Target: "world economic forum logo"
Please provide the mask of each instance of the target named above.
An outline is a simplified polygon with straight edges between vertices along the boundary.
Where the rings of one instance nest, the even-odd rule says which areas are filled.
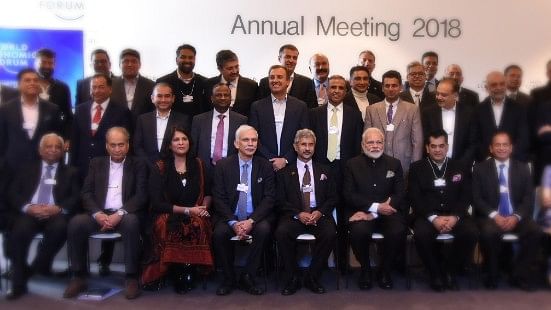
[[[49,11],[55,15],[59,19],[67,21],[73,21],[81,19],[85,15],[86,7],[86,0],[41,0],[37,3],[41,9]]]

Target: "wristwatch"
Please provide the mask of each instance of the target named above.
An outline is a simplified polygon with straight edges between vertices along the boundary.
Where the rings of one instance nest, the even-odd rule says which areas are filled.
[[[122,216],[124,216],[126,214],[124,210],[118,210],[117,213],[117,215]]]

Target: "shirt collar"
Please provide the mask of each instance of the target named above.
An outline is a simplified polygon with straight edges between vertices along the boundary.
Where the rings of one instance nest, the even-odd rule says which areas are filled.
[[[158,110],[156,110],[156,117],[157,119],[166,120],[170,117],[171,110],[169,110],[168,114],[165,116],[161,116]]]
[[[282,100],[278,100],[272,93],[271,95],[272,103],[281,102],[286,103],[287,99],[287,94],[286,94],[284,99]]]
[[[239,75],[234,81],[227,82],[229,81],[226,81],[224,77],[222,76],[224,75],[220,75],[221,77],[220,81],[222,84],[226,84],[230,83],[231,85],[235,87],[237,84],[239,79]]]
[[[323,84],[327,89],[328,85],[328,80],[326,80],[326,81],[322,83],[322,82],[316,79],[314,79],[314,81],[316,88],[319,88],[320,86],[320,84]]]
[[[108,98],[108,99],[100,103],[98,103],[94,101],[93,106],[92,104],[92,109],[95,110],[97,105],[100,105],[101,106],[103,111],[105,111],[110,101],[110,98]]]
[[[331,103],[327,103],[327,110],[330,112],[332,112],[332,109],[335,108],[336,108],[337,112],[343,111],[342,110],[343,103],[342,102],[340,103],[336,106],[332,105]]]
[[[399,98],[397,99],[393,102],[392,103],[393,107],[397,107],[398,104],[400,100]],[[384,101],[387,108],[389,107],[391,103],[385,98]]]
[[[312,159],[306,162],[304,162],[297,158],[296,163],[297,169],[304,169],[304,166],[305,164],[308,165],[309,169],[312,170],[311,168],[313,168],[312,163]]]
[[[252,159],[246,161],[242,159],[242,158],[238,156],[239,162],[239,167],[241,168],[244,164],[248,164],[249,166],[250,169],[252,165]]]
[[[505,102],[505,97],[501,102],[500,101],[498,106],[497,102],[492,98],[490,98],[490,101],[493,107],[494,106],[503,107],[503,106]]]
[[[58,162],[52,164],[48,164],[46,161],[42,161],[42,167],[43,171],[47,166],[53,166],[54,168],[54,170],[56,170],[59,164]]]
[[[126,157],[124,158],[122,162],[118,163],[111,160],[111,157],[109,157],[110,167],[118,168],[119,167],[123,165],[124,165],[126,158]]]
[[[441,107],[442,112],[454,112],[456,111],[457,103],[457,101],[451,109],[446,109],[445,107]]]
[[[223,113],[218,112],[216,109],[213,109],[213,118],[217,119],[219,115],[224,115],[226,119],[229,117],[229,113],[230,109],[227,110]]]
[[[508,169],[510,164],[510,159],[505,160],[507,161],[502,162],[496,159],[494,159],[495,163],[497,168],[499,169],[499,167],[501,164],[505,164],[505,168]]]

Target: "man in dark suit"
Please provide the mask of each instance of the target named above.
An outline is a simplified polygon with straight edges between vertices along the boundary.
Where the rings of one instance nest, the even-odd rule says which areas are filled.
[[[325,293],[325,289],[319,282],[320,276],[331,252],[335,248],[336,234],[336,228],[332,213],[338,201],[335,180],[331,174],[329,168],[312,160],[316,143],[316,136],[310,129],[300,129],[295,135],[294,148],[297,153],[297,162],[277,172],[277,204],[279,219],[275,235],[284,265],[285,285],[281,291],[282,295],[293,295],[300,287],[296,259],[297,236],[304,233],[309,233],[315,236],[315,245],[312,251],[312,260],[304,280],[304,285],[313,292],[318,294]]]
[[[141,58],[139,52],[133,49],[124,49],[120,55],[120,66],[122,73],[121,78],[113,80],[113,84],[112,99],[117,102],[127,106],[132,115],[132,128],[134,128],[138,117],[142,114],[153,111],[155,107],[152,102],[151,96],[155,82],[141,75],[139,71],[141,67]]]
[[[39,74],[33,69],[24,69],[19,72],[17,77],[19,90],[21,97],[4,104],[0,108],[0,157],[3,157],[8,165],[15,169],[28,161],[39,160],[38,150],[40,138],[46,133],[51,132],[62,134],[63,129],[59,107],[54,104],[39,98],[40,89],[39,82]]]
[[[19,97],[20,96],[18,90],[9,86],[0,84],[0,106],[1,106],[10,101]]]
[[[312,82],[315,89],[317,101],[317,106],[322,105],[327,103],[327,92],[329,72],[330,72],[329,61],[326,55],[317,53],[310,58],[309,63],[309,69],[312,75]]]
[[[478,93],[474,91],[464,87],[462,85],[464,79],[462,70],[460,66],[456,64],[452,64],[446,67],[444,77],[454,79],[459,86],[460,87],[459,92],[458,105],[465,105],[474,108],[476,108],[480,102]]]
[[[206,112],[198,115],[193,118],[191,134],[195,153],[204,163],[209,176],[212,176],[213,170],[216,163],[220,159],[238,152],[232,145],[235,138],[234,134],[238,127],[247,123],[247,117],[230,110],[231,94],[230,88],[226,84],[220,83],[212,87],[212,94],[211,98],[214,108],[212,111]]]
[[[79,199],[80,189],[76,168],[65,166],[60,162],[64,153],[64,143],[63,138],[52,132],[41,137],[39,151],[41,160],[23,166],[14,177],[11,183],[8,198],[11,209],[12,219],[12,225],[10,233],[11,256],[13,263],[12,291],[6,297],[11,300],[18,298],[27,292],[27,277],[34,273],[50,276],[52,263],[56,254],[61,248],[65,242],[66,238],[68,217],[76,210]],[[35,235],[41,231],[44,236],[35,259],[30,270],[26,263],[29,247]]]
[[[469,206],[471,201],[470,166],[466,167],[460,162],[447,157],[448,149],[448,134],[442,129],[429,133],[426,143],[427,158],[412,163],[409,174],[408,183],[408,192],[415,218],[413,226],[415,242],[418,252],[430,274],[430,287],[437,292],[445,289],[458,290],[459,286],[455,278],[456,273],[472,258],[478,232],[475,224],[468,212]],[[436,239],[439,234],[450,234],[454,236],[452,248],[444,253],[440,253]],[[437,89],[443,86],[445,80],[441,80]]]
[[[205,88],[206,78],[203,76],[193,71],[195,65],[196,55],[196,49],[192,46],[188,44],[183,44],[176,49],[176,59],[177,69],[171,73],[157,79],[156,83],[163,82],[167,83],[172,87],[175,97],[175,101],[173,106],[173,110],[187,115],[191,118],[196,115],[207,111],[211,109],[207,96]]]
[[[382,100],[381,98],[369,92],[369,89],[371,81],[370,74],[368,68],[364,66],[355,66],[350,69],[349,77],[350,81],[351,91],[347,92],[343,100],[343,103],[352,107],[355,107],[361,114],[362,120],[364,119],[367,107]]]
[[[240,75],[239,72],[239,61],[237,55],[230,50],[222,50],[217,53],[216,58],[217,67],[220,73],[220,75],[211,78],[206,81],[205,96],[212,93],[213,86],[219,83],[227,84],[230,88],[231,92],[231,98],[230,106],[232,111],[248,116],[250,111],[250,105],[258,98],[258,86],[256,82]]]
[[[436,101],[434,91],[430,93],[429,88],[425,87],[426,75],[424,67],[420,62],[415,61],[408,64],[407,69],[407,81],[408,79],[407,87],[400,94],[400,98],[405,101],[414,103],[415,105],[419,107],[419,111],[421,112],[425,109],[436,105]]]
[[[425,88],[427,88],[429,92],[435,92],[437,86],[439,82],[436,78],[436,74],[438,70],[439,57],[437,53],[433,51],[428,51],[423,54],[421,60],[422,65],[424,66],[425,70],[426,77]]]
[[[273,170],[270,164],[266,159],[253,155],[256,151],[258,142],[258,134],[252,126],[242,125],[237,130],[234,145],[238,153],[225,158],[217,162],[214,173],[214,184],[212,192],[214,208],[213,217],[214,228],[213,237],[213,244],[215,255],[220,261],[224,275],[224,280],[216,291],[216,295],[226,295],[231,293],[236,283],[239,288],[252,295],[262,295],[265,291],[256,285],[254,277],[258,270],[263,252],[270,238],[274,218],[273,207],[275,200],[275,186]],[[230,239],[235,235],[241,240],[252,240],[244,270],[237,283],[235,276],[233,266],[234,258],[234,244]]]
[[[458,103],[458,91],[459,87],[455,80],[450,78],[444,78],[440,82],[437,88],[436,95],[437,106],[430,107],[422,112],[422,117],[424,136],[425,142],[429,138],[429,134],[437,130],[444,130],[447,134],[447,139],[448,143],[447,150],[447,156],[461,162],[467,167],[471,167],[474,161],[477,148],[475,147],[477,142],[474,109],[467,105]]]
[[[108,76],[112,79],[117,78],[111,71],[111,65],[110,58],[106,50],[102,49],[95,49],[91,54],[91,63],[93,68],[94,74],[103,74]],[[79,105],[90,100],[91,98],[91,82],[93,75],[83,79],[78,80],[77,83],[75,106]]]
[[[188,116],[172,110],[175,97],[172,89],[169,84],[161,82],[155,85],[151,95],[151,99],[157,110],[143,114],[138,117],[133,139],[134,155],[146,160],[149,165],[160,159],[162,150],[166,148],[170,143],[170,129],[176,126],[189,130],[190,126],[190,120]]]
[[[519,90],[522,83],[523,72],[521,67],[515,64],[513,64],[508,66],[504,70],[505,80],[506,78],[507,97],[513,100],[526,107],[532,102],[532,98],[527,94]]]
[[[69,137],[73,117],[70,91],[67,84],[57,79],[53,78],[56,62],[56,55],[54,51],[49,49],[44,48],[37,51],[35,57],[35,68],[39,74],[40,78],[39,82],[41,89],[40,98],[55,104],[59,107],[64,126],[64,136]]]
[[[140,295],[138,280],[140,244],[140,219],[147,204],[147,169],[142,160],[127,155],[129,148],[129,133],[124,127],[112,127],[107,133],[105,146],[110,156],[95,157],[90,163],[90,168],[82,189],[82,199],[83,207],[87,213],[75,216],[69,223],[68,232],[68,245],[70,250],[71,269],[73,276],[63,295],[66,298],[73,298],[87,289],[87,268],[88,237],[95,232],[106,232],[113,231],[121,233],[124,251],[126,280],[125,285],[125,298],[134,299]]]
[[[278,60],[281,65],[286,67],[290,74],[290,83],[287,89],[287,94],[299,99],[305,102],[310,109],[318,106],[316,94],[314,87],[310,78],[299,74],[295,72],[299,54],[298,48],[291,44],[285,44],[279,48]],[[269,77],[265,77],[260,80],[259,87],[259,98],[263,98],[270,95]]]
[[[384,94],[382,88],[382,83],[374,79],[372,75],[376,65],[375,60],[375,56],[373,52],[369,50],[364,50],[359,54],[359,58],[358,65],[366,67],[368,69],[369,77],[369,84],[368,93],[376,96],[380,98],[384,98]],[[352,78],[351,81],[352,83]]]
[[[513,150],[512,140],[507,132],[499,131],[493,135],[489,149],[493,157],[476,165],[473,172],[473,209],[479,224],[481,248],[488,271],[485,285],[490,289],[496,289],[498,277],[499,254],[502,243],[501,238],[504,233],[513,233],[519,236],[520,252],[511,273],[516,284],[523,290],[533,290],[535,277],[533,269],[536,264],[537,255],[541,237],[541,231],[532,219],[534,199],[534,191],[528,165],[511,158]]]
[[[485,87],[489,95],[477,108],[476,115],[476,130],[479,140],[477,161],[484,161],[489,155],[488,148],[492,138],[496,131],[504,131],[508,133],[512,140],[515,147],[513,157],[518,160],[524,161],[528,161],[529,137],[526,109],[514,101],[506,97],[506,84],[504,75],[500,72],[494,71],[487,75],[485,83]]]
[[[392,289],[393,284],[390,272],[399,249],[405,246],[406,236],[406,224],[405,217],[407,210],[405,202],[405,189],[403,171],[399,160],[384,154],[384,134],[380,129],[372,127],[365,130],[362,136],[362,148],[364,153],[349,160],[346,165],[344,177],[343,193],[346,203],[351,243],[354,253],[361,265],[361,273],[358,283],[359,288],[363,290],[370,289],[372,285],[369,252],[372,232],[381,232],[384,237],[382,244],[382,256],[378,279],[378,286],[384,289]]]
[[[293,141],[296,131],[308,127],[308,111],[305,103],[291,96],[288,96],[286,91],[289,81],[289,73],[285,66],[275,65],[269,69],[269,81],[271,93],[269,96],[254,102],[251,107],[251,114],[249,120],[249,124],[257,130],[261,141],[259,149],[260,155],[271,161],[275,171],[281,169],[290,162],[292,162],[296,159],[296,155],[293,149]]]
[[[546,65],[546,74],[548,81],[546,84],[540,87],[535,88],[530,92],[530,96],[532,97],[534,104],[537,104],[551,100],[551,60],[549,60]]]

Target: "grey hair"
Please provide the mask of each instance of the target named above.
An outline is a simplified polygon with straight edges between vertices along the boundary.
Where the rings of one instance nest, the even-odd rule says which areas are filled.
[[[382,137],[383,141],[385,140],[385,136],[384,134],[379,128],[375,127],[370,127],[365,130],[362,135],[362,141],[366,138],[368,134],[372,133],[376,133],[380,135]]]
[[[257,130],[253,127],[249,125],[242,125],[240,126],[239,126],[235,133],[235,141],[238,141],[241,134],[242,133],[249,130],[254,130],[257,138],[258,138],[258,134]]]
[[[130,135],[127,129],[123,127],[115,126],[117,127],[112,127],[107,131],[106,136],[106,140],[108,139],[109,135],[113,132],[117,132],[122,133],[125,137],[127,141],[125,142],[129,142],[130,138]]]
[[[49,138],[56,138],[62,145],[63,147],[64,142],[64,138],[59,135],[55,133],[47,133],[42,136],[39,142],[39,148],[41,149],[44,145],[45,141]]]
[[[294,140],[294,144],[298,144],[299,140],[303,138],[308,138],[310,137],[314,139],[314,142],[316,142],[316,138],[315,134],[312,130],[308,129],[301,129],[296,132]]]

